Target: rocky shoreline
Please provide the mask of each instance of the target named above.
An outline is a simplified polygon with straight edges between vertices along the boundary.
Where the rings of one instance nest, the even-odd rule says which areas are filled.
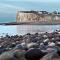
[[[60,25],[60,21],[52,21],[50,22],[46,21],[43,21],[39,22],[22,22],[16,23],[18,22],[12,22],[0,23],[0,25]]]
[[[1,36],[0,41],[0,60],[59,60],[60,58],[60,29],[58,32],[57,30],[55,31],[50,33],[46,32],[41,34],[37,33],[33,34],[28,33],[24,35],[16,35],[12,36],[6,35],[5,37]],[[16,57],[15,55],[16,53]]]

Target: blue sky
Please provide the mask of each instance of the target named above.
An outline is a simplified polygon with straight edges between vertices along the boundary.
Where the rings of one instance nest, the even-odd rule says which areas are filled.
[[[60,0],[0,0],[0,20],[3,18],[8,18],[6,17],[13,19],[14,17],[14,20],[16,16],[16,12],[20,10],[44,10],[52,12],[53,11],[60,11]]]

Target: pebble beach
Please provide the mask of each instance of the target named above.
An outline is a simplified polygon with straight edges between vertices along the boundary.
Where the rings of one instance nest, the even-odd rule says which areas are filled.
[[[24,35],[19,35],[9,36],[8,33],[5,37],[1,36],[0,41],[0,60],[18,60],[16,59],[21,60],[59,60],[60,58],[60,29],[59,31],[58,30],[51,32],[52,33],[47,32],[39,34],[39,33],[32,34],[28,33]],[[16,56],[13,55],[17,54],[16,55]],[[7,55],[10,54],[9,56]],[[11,54],[11,58],[10,56]],[[6,59],[5,57],[6,55]],[[35,57],[37,58],[34,58]]]

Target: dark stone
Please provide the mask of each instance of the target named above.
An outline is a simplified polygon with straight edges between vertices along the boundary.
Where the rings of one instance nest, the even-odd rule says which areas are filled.
[[[7,51],[2,45],[0,48],[0,54],[1,54],[6,51]]]
[[[38,33],[36,33],[34,34],[38,36]]]
[[[43,57],[46,53],[44,53],[39,49],[35,48],[33,49],[29,49],[25,54],[25,58],[28,60],[38,60]]]
[[[59,49],[58,47],[57,52],[60,57],[60,48]]]
[[[25,34],[28,35],[32,35],[29,33]]]
[[[48,45],[48,42],[44,42],[44,45]]]
[[[6,47],[8,48],[13,48],[17,45],[15,44],[11,44]]]
[[[38,47],[42,50],[45,50],[49,47],[47,45],[43,45]]]
[[[23,46],[21,44],[17,44],[15,48],[16,49],[23,49]]]

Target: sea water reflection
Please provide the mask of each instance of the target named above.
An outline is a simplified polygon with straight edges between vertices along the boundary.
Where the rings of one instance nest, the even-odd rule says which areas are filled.
[[[5,25],[0,25],[0,36],[3,35],[7,34],[8,33],[10,35],[16,35],[17,34],[22,35],[28,33],[34,33],[39,32],[37,33],[46,32],[51,32],[56,30],[60,30],[60,25],[11,25],[3,26]]]

